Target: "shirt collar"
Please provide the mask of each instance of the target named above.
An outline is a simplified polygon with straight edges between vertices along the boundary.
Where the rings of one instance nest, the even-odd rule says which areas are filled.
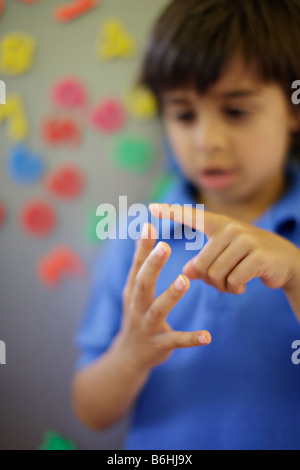
[[[285,176],[287,185],[285,193],[281,197],[280,199],[273,204],[258,218],[252,223],[254,225],[267,230],[280,233],[284,227],[288,228],[300,227],[300,167],[299,163],[288,161],[284,169]]]
[[[283,225],[291,223],[299,228],[300,226],[300,167],[299,163],[293,162],[288,162],[285,167],[285,175],[287,183],[287,188],[285,194],[266,211],[269,215],[270,229],[276,231],[280,231],[280,229]]]

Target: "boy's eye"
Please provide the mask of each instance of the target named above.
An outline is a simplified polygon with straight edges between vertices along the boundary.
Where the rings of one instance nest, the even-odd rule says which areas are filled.
[[[244,118],[250,114],[246,111],[240,109],[234,108],[225,108],[225,110],[224,111],[227,116],[234,119],[239,119]]]
[[[180,121],[186,122],[190,122],[194,120],[195,116],[195,113],[191,112],[187,112],[183,113],[180,113],[176,115],[175,116],[176,119]]]

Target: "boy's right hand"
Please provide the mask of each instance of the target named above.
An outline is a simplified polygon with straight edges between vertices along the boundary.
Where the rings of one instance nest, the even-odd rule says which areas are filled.
[[[155,298],[156,281],[171,252],[170,246],[164,242],[159,242],[154,249],[157,233],[153,225],[146,224],[146,234],[144,231],[137,243],[133,263],[129,272],[126,285],[123,291],[123,320],[118,339],[122,352],[126,354],[137,369],[142,371],[149,370],[167,359],[174,349],[205,345],[212,341],[209,332],[201,330],[194,332],[186,332],[174,331],[166,321],[168,314],[189,289],[190,283],[188,276],[180,275],[163,294]]]

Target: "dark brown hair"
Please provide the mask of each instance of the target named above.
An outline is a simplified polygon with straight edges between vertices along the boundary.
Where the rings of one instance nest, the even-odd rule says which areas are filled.
[[[239,53],[248,66],[254,65],[262,82],[277,82],[282,88],[290,104],[293,112],[299,114],[297,106],[292,104],[292,83],[300,77],[300,0],[173,0],[162,13],[154,27],[146,49],[139,83],[152,91],[160,103],[161,94],[165,91],[184,86],[193,86],[199,93],[203,93],[221,78],[223,72],[230,59]],[[300,133],[294,133],[290,155],[300,161]]]

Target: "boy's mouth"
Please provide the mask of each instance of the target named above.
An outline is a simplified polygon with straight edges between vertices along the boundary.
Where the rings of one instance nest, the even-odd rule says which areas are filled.
[[[229,185],[233,180],[236,174],[236,172],[232,170],[227,170],[219,168],[209,168],[211,169],[206,169],[199,172],[199,182],[202,187],[206,189],[221,189]]]

